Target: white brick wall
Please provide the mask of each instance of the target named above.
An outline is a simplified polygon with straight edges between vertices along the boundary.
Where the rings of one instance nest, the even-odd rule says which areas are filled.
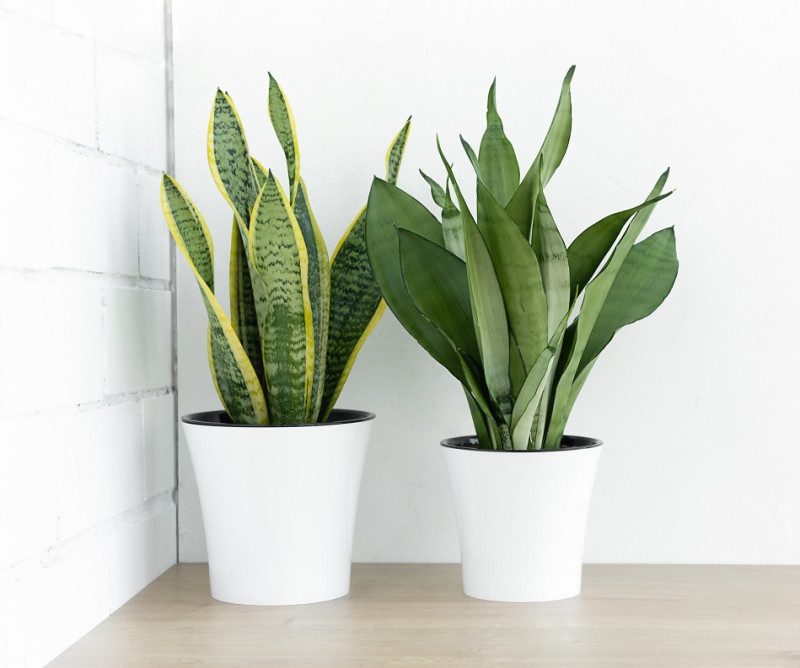
[[[0,62],[6,63],[0,95],[0,144],[5,148],[0,173],[0,439],[0,666],[43,666],[176,561],[174,402],[172,371],[172,303],[169,237],[158,205],[158,180],[167,160],[164,0],[113,3],[97,0],[0,0]]]

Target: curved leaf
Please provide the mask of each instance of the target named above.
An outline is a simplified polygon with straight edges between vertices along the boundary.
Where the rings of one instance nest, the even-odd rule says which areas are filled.
[[[401,270],[403,278],[409,297],[418,310],[452,341],[457,348],[478,359],[480,354],[473,329],[469,286],[464,262],[438,245],[413,232],[398,228]]]
[[[572,124],[572,110],[570,84],[574,74],[575,66],[571,66],[562,83],[561,91],[553,119],[536,158],[506,207],[507,212],[519,225],[523,235],[528,236],[533,215],[533,204],[540,186],[536,171],[541,171],[541,184],[545,187],[564,158],[570,139]]]
[[[282,89],[272,75],[268,73],[269,78],[268,97],[268,112],[273,128],[284,153],[286,160],[290,191],[290,200],[293,205],[299,183],[300,175],[300,166],[299,149],[294,119],[287,99]]]
[[[213,248],[210,235],[203,219],[183,189],[169,175],[163,175],[161,187],[162,208],[169,228],[178,248],[187,260],[199,285],[209,320],[209,361],[215,386],[225,409],[236,424],[268,424],[269,418],[265,396],[254,368],[213,292]]]
[[[463,380],[461,365],[456,354],[449,343],[435,327],[422,316],[410,300],[403,282],[400,263],[399,240],[395,227],[410,230],[443,247],[444,242],[441,224],[423,205],[409,195],[383,180],[375,178],[370,190],[366,226],[367,251],[374,276],[389,307],[404,327],[432,356],[458,379]]]
[[[678,271],[674,228],[665,228],[633,246],[621,266],[601,309],[583,352],[578,373],[599,355],[620,328],[649,316],[663,303],[673,287]]]

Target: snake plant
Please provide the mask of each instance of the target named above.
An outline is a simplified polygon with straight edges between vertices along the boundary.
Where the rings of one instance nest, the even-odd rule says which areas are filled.
[[[597,358],[619,328],[650,315],[671,291],[678,269],[673,228],[664,229],[635,243],[657,202],[672,193],[661,194],[669,174],[666,170],[642,204],[605,217],[587,228],[569,245],[565,244],[543,190],[564,158],[572,128],[571,82],[574,66],[564,78],[555,114],[539,152],[522,178],[514,148],[506,136],[497,110],[495,82],[489,89],[485,130],[477,153],[462,137],[461,143],[476,175],[476,215],[471,212],[451,166],[436,141],[446,173],[445,188],[425,174],[438,215],[388,181],[375,178],[368,199],[367,244],[374,275],[391,310],[418,342],[462,383],[482,448],[515,450],[560,448],[568,415]]]
[[[216,390],[232,422],[239,424],[302,424],[327,420],[361,347],[385,309],[367,257],[365,241],[366,207],[359,212],[330,258],[309,202],[307,187],[300,175],[300,157],[294,118],[283,90],[270,74],[268,93],[268,114],[284,154],[288,172],[288,189],[283,188],[273,173],[251,156],[241,121],[230,96],[218,89],[213,105],[208,132],[208,159],[213,179],[233,212],[230,264],[230,319],[215,296],[213,243],[208,229],[196,206],[176,180],[164,173],[161,185],[162,208],[172,236],[194,272],[208,316],[208,358]],[[393,140],[386,156],[386,181],[395,184],[410,125],[410,118]]]

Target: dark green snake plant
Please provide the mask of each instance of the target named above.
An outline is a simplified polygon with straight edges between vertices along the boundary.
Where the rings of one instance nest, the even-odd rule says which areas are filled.
[[[288,190],[284,190],[273,174],[250,155],[242,123],[229,95],[217,90],[208,130],[208,156],[211,173],[221,193],[234,212],[230,264],[230,318],[224,313],[214,292],[214,263],[212,239],[204,220],[184,190],[171,176],[164,174],[161,186],[162,208],[174,240],[191,267],[200,289],[208,316],[208,357],[214,383],[224,408],[234,423],[291,425],[326,421],[363,343],[386,308],[367,259],[365,237],[366,207],[359,212],[330,258],[309,202],[308,193],[300,174],[299,150],[294,120],[286,96],[270,74],[268,94],[268,114],[284,153],[288,172]],[[410,125],[408,121],[393,140],[386,157],[386,181],[395,184]]]
[[[506,136],[496,105],[494,82],[489,90],[486,128],[477,154],[462,137],[461,142],[477,178],[477,216],[470,211],[448,160],[438,148],[447,176],[445,188],[423,173],[441,213],[437,216],[389,181],[374,179],[368,202],[367,244],[374,275],[391,310],[419,343],[460,381],[464,389],[481,447],[499,449],[559,449],[567,418],[597,358],[619,328],[650,315],[671,291],[678,269],[673,228],[664,229],[635,243],[657,202],[672,193],[661,194],[669,171],[660,176],[644,203],[606,217],[584,230],[569,246],[565,245],[543,191],[565,155],[572,128],[571,83],[574,67],[566,74],[551,127],[528,172],[521,178],[514,148]]]

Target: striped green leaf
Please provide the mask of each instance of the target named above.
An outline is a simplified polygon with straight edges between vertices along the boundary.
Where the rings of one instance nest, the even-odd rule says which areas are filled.
[[[331,298],[331,270],[326,246],[310,206],[304,182],[301,177],[297,186],[293,207],[293,211],[300,227],[306,245],[308,256],[308,287],[312,316],[314,339],[314,366],[310,404],[309,421],[316,421],[322,408],[328,341]]]
[[[496,79],[492,84],[488,94],[486,118],[487,124],[479,149],[478,164],[481,179],[498,202],[503,206],[507,204],[518,187],[520,182],[520,170],[514,149],[504,132],[502,121],[497,111],[496,104]]]
[[[282,89],[272,75],[268,73],[269,78],[268,97],[268,111],[272,125],[285,156],[289,181],[291,201],[293,204],[300,178],[300,157],[294,118],[287,99]]]
[[[208,130],[208,159],[212,175],[222,195],[232,208],[236,216],[237,221],[244,235],[248,227],[252,211],[258,192],[243,127],[232,100],[227,94],[218,89],[215,99]]]
[[[198,283],[209,320],[208,350],[213,380],[223,405],[233,421],[242,424],[268,424],[269,418],[265,396],[255,370],[224,312],[214,294],[213,267],[213,247],[210,235],[203,219],[185,192],[171,177],[164,174],[161,185],[161,197],[162,207],[168,226],[177,246],[188,262]]]
[[[349,375],[358,353],[384,312],[385,305],[371,265],[366,243],[367,207],[361,211],[345,233],[331,258],[331,276],[330,319],[328,347],[322,409],[323,419],[330,413]],[[387,182],[391,187],[396,180],[410,129],[410,117],[391,142],[385,157]],[[399,274],[399,257],[394,262]]]
[[[238,223],[234,217],[232,229],[230,266],[229,267],[229,289],[231,309],[231,324],[255,370],[261,386],[265,386],[260,333],[255,303],[255,296],[247,252]],[[257,289],[264,290],[260,279],[256,276]]]
[[[286,196],[271,172],[256,201],[251,220],[249,235],[249,251],[252,264],[266,287],[267,309],[262,346],[271,421],[276,424],[300,424],[308,421],[314,362],[314,341],[312,315],[308,287],[308,255],[302,232]]]
[[[480,353],[473,329],[469,286],[464,262],[438,245],[413,232],[398,228],[401,267],[404,283],[412,303],[428,320],[450,339],[457,348],[476,360],[480,358]]]
[[[386,155],[385,159],[386,179],[389,184],[396,185],[399,171],[409,134],[410,130],[411,117],[410,116],[401,129],[392,141]]]

